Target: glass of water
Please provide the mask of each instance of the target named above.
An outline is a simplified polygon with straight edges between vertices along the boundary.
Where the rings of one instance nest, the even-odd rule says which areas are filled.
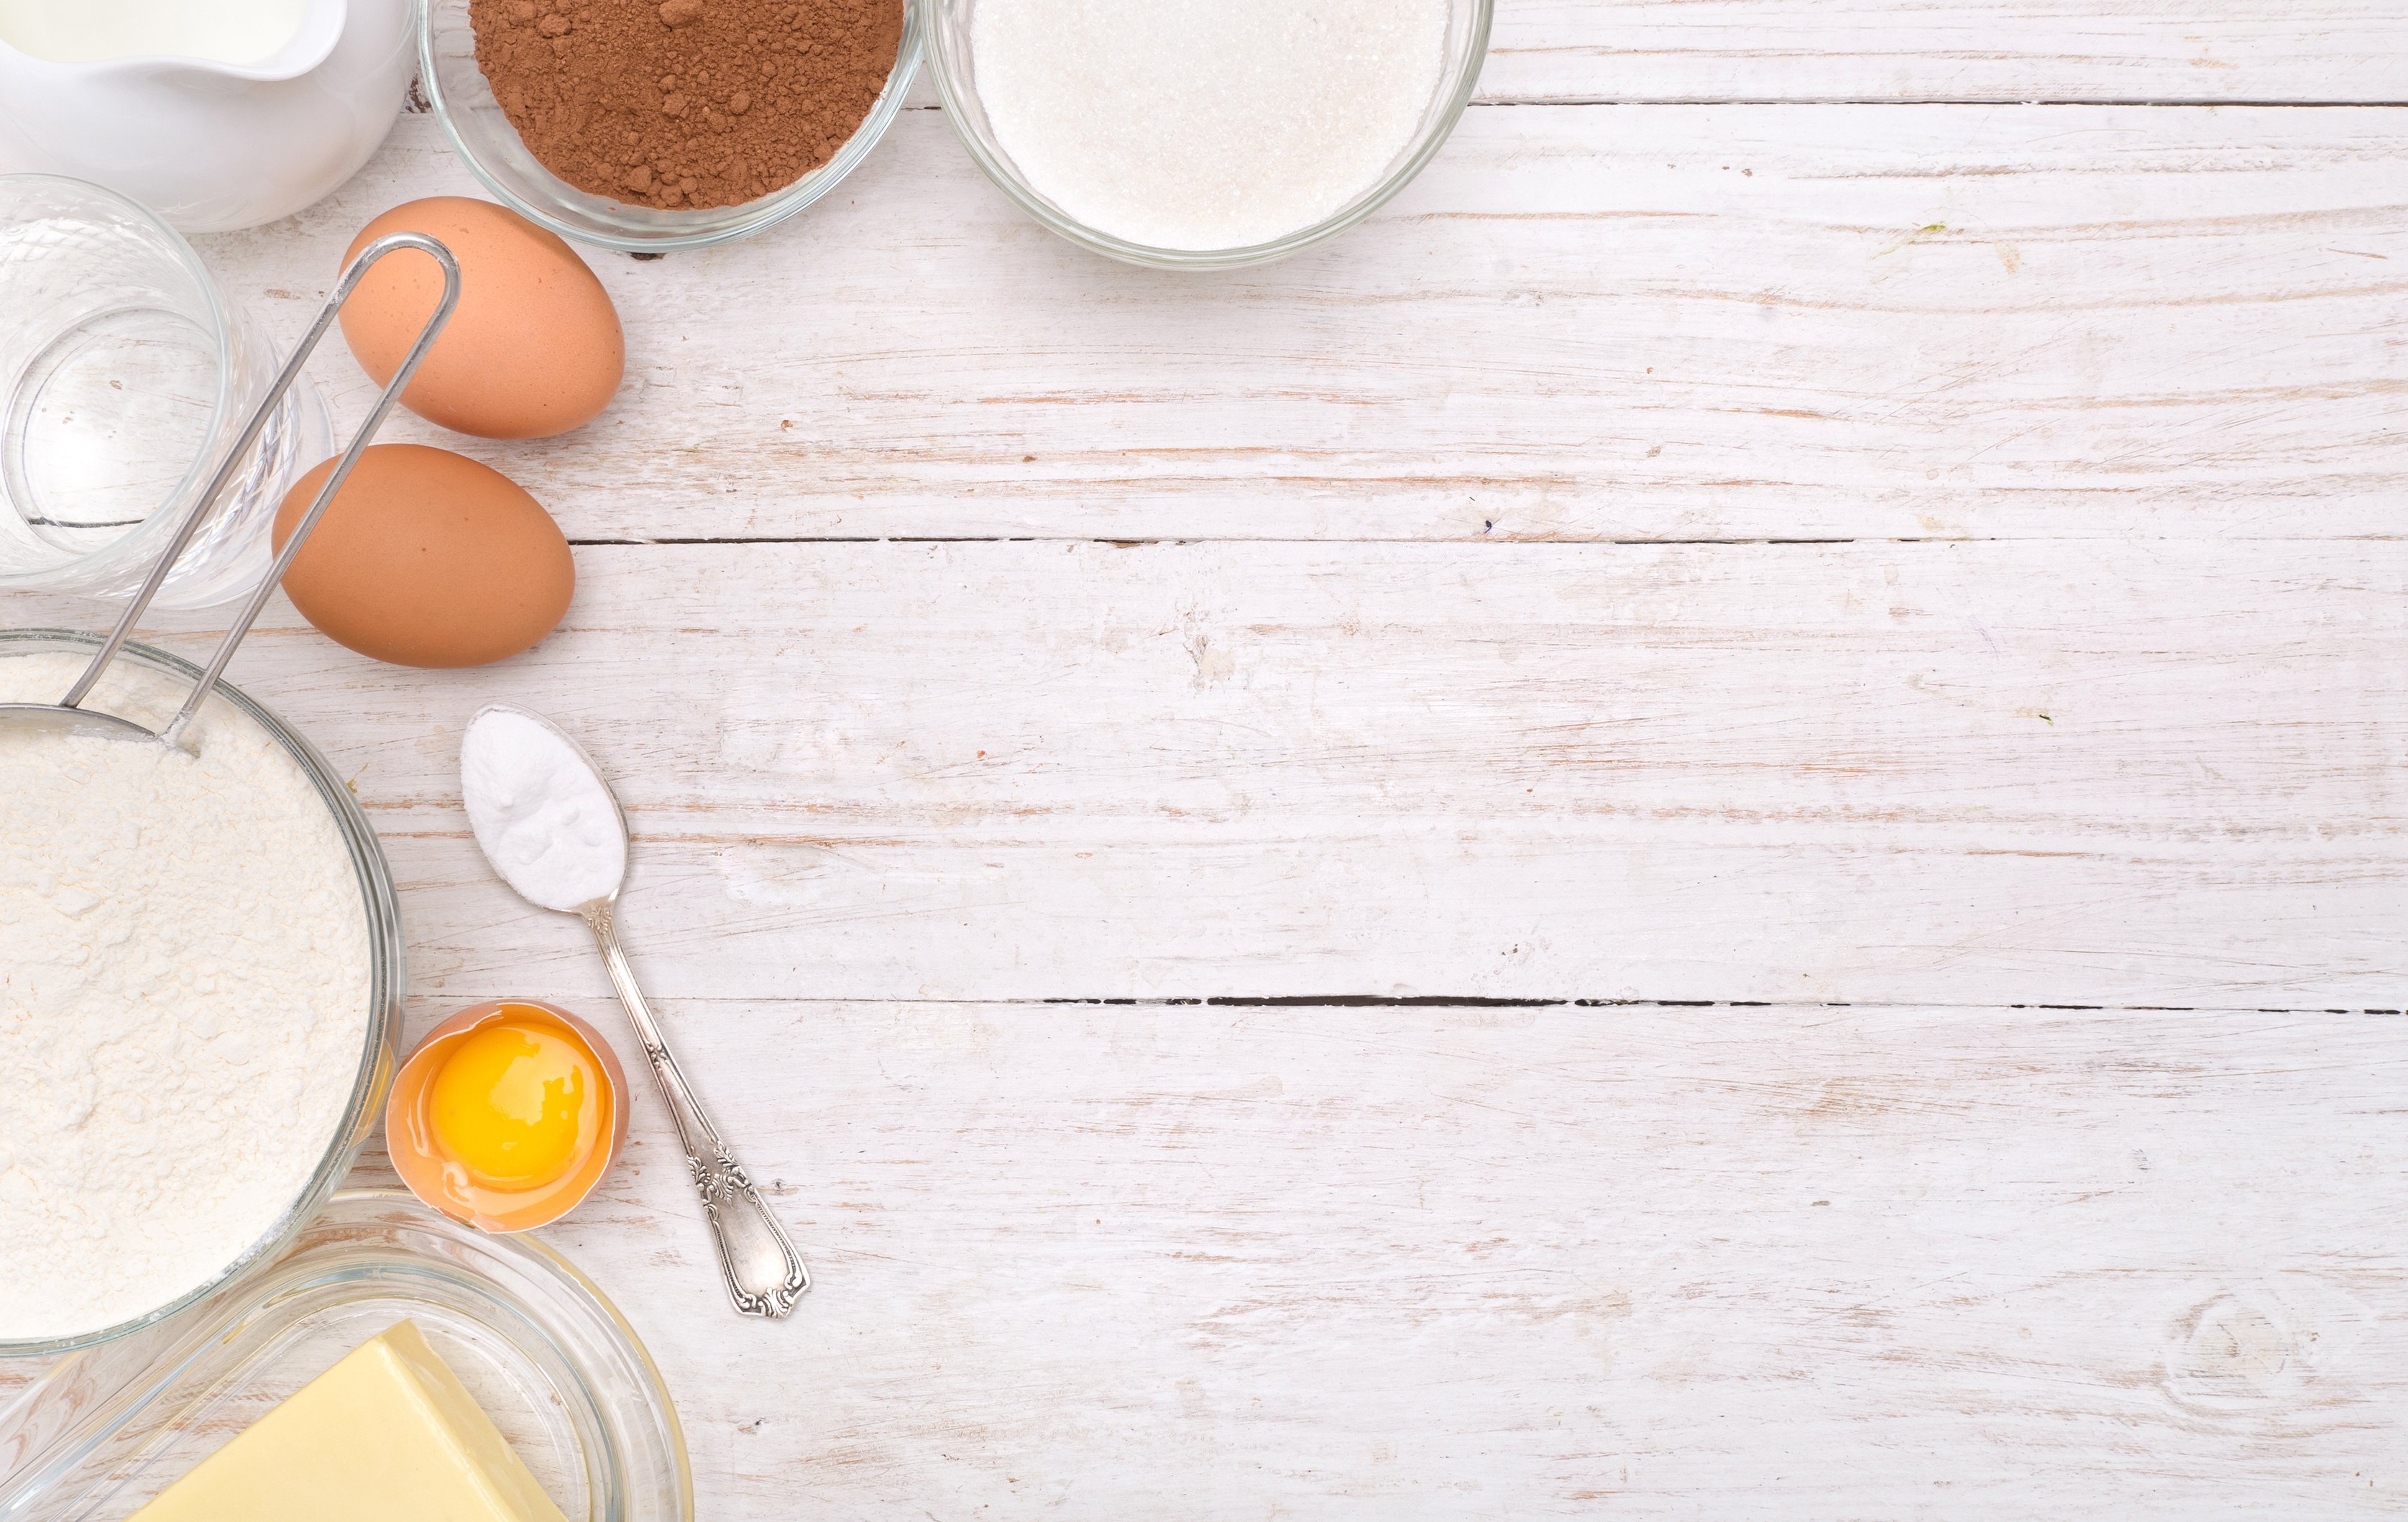
[[[0,175],[0,587],[110,596],[132,593],[274,381],[277,363],[265,336],[226,298],[186,240],[136,203],[93,184],[54,175]],[[290,481],[331,451],[322,407],[305,380],[287,395],[165,585],[158,605],[190,609],[229,599],[253,587],[270,561],[266,529]]]

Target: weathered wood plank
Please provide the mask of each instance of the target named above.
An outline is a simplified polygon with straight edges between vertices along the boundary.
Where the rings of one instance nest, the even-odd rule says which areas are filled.
[[[2011,7],[1954,0],[1500,0],[1482,94],[1491,99],[1990,101],[2408,101],[2408,11],[2385,0],[2187,0],[2175,7],[2141,0],[2022,0]]]
[[[776,1188],[820,1279],[791,1324],[744,1325],[725,1311],[663,1117],[645,1095],[633,1162],[551,1238],[595,1273],[637,1321],[679,1394],[709,1517],[961,1518],[991,1515],[1505,1518],[1614,1515],[2332,1517],[2399,1510],[2408,1379],[2408,1285],[2398,1258],[2408,1027],[2400,1018],[1938,1011],[1179,1009],[681,1001],[669,1010],[721,1113]]]
[[[814,1515],[941,1521],[988,1515],[1403,1517],[1638,1515],[2329,1517],[2399,1510],[2408,1298],[2397,1255],[2408,1029],[2398,1017],[1954,1010],[1218,1009],[678,1000],[666,1007],[691,1068],[795,1227],[819,1284],[790,1323],[739,1323],[724,1305],[664,1114],[640,1094],[628,1156],[586,1208],[543,1234],[595,1276],[636,1322],[675,1389],[696,1465],[699,1515],[737,1522]],[[450,1008],[420,999],[413,1030]]]
[[[485,445],[401,419],[394,433],[463,448],[521,479],[580,538],[980,536],[1284,538],[2392,536],[2408,482],[2408,345],[2407,110],[1665,107],[1478,110],[1421,181],[1366,228],[1287,265],[1221,278],[1174,278],[1086,256],[1013,213],[968,162],[937,112],[911,112],[836,202],[746,244],[648,263],[595,256],[629,329],[630,380],[614,408],[584,431],[540,444]],[[306,323],[355,227],[402,198],[474,189],[428,120],[411,119],[358,180],[294,223],[204,241],[210,261],[288,333]],[[339,352],[320,366],[350,417],[370,399],[366,380]]]
[[[1746,103],[2408,104],[2408,14],[2387,0],[2188,0],[2177,9],[2140,0],[2023,0],[2010,11],[1977,0],[1500,0],[1475,99],[1479,104],[1721,104]],[[939,98],[924,68],[907,99],[933,109]]]
[[[2408,545],[2316,543],[2076,545],[2010,542],[1769,546],[874,544],[585,546],[570,625],[525,658],[472,673],[381,668],[324,642],[280,604],[234,672],[352,771],[404,883],[417,985],[469,998],[523,984],[603,991],[578,926],[515,903],[477,856],[457,803],[457,736],[480,702],[507,698],[558,714],[614,769],[641,838],[624,919],[649,975],[679,997],[1036,998],[1369,995],[2398,1008],[2407,969],[2397,914],[2408,854],[2397,764],[2408,741]],[[90,609],[19,598],[11,621],[57,621]]]

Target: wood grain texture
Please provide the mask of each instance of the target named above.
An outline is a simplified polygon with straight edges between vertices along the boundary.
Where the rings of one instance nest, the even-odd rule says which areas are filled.
[[[629,383],[597,425],[548,444],[483,445],[400,419],[392,435],[466,450],[529,485],[583,544],[570,625],[529,656],[481,672],[408,673],[349,656],[276,605],[232,673],[351,774],[394,860],[410,938],[411,1033],[484,996],[547,995],[619,1029],[580,928],[512,900],[477,856],[455,797],[459,729],[487,699],[555,713],[612,768],[640,833],[625,927],[688,1068],[797,1231],[820,1285],[791,1324],[738,1323],[724,1307],[664,1114],[639,1095],[628,1158],[590,1205],[548,1233],[628,1310],[678,1395],[706,1518],[1796,1516],[2287,1518],[2401,1512],[2408,1298],[2401,1266],[2402,1005],[2408,456],[2408,110],[1570,104],[1584,101],[2408,101],[2408,10],[2386,1],[1506,0],[1483,89],[1485,105],[1408,194],[1348,238],[1269,270],[1185,281],[1082,257],[1010,212],[929,110],[912,110],[839,196],[762,239],[652,263],[594,256],[628,325]],[[411,119],[359,179],[298,219],[201,243],[209,263],[289,341],[366,217],[410,195],[476,192],[428,120]],[[92,604],[10,596],[0,622],[93,625]],[[347,421],[369,390],[338,351],[316,367]],[[1326,995],[1447,998],[1446,1007],[1329,1007]],[[202,650],[211,617],[181,615],[161,641]]]
[[[678,1395],[705,1518],[1263,1517],[1706,1516],[2284,1518],[2398,1514],[2408,1325],[2398,1249],[2408,1028],[2397,1015],[1885,1009],[1800,1011],[1351,1009],[854,1004],[670,998],[664,1011],[695,1076],[792,1222],[819,1282],[790,1323],[740,1323],[724,1306],[664,1113],[639,1094],[627,1156],[590,1203],[547,1232],[630,1314]],[[413,1034],[451,1007],[417,1000]]]
[[[2398,1253],[2408,1027],[2400,1017],[1885,1009],[1791,1012],[1611,1010],[1195,1009],[686,1001],[667,1010],[717,1107],[775,1188],[819,1279],[790,1324],[740,1324],[724,1309],[661,1113],[643,1096],[631,1163],[550,1238],[591,1270],[634,1317],[680,1396],[707,1517],[1362,1517],[1703,1516],[2291,1518],[2398,1514],[2407,1482],[2408,1308]]]
[[[1499,0],[1475,101],[1482,105],[1542,104],[1921,103],[2408,104],[2408,12],[2389,0],[2186,0],[2175,7],[2146,0],[2020,0],[2012,7],[1972,0]],[[908,99],[933,108],[939,99],[924,70]]]
[[[2397,912],[2408,854],[2397,767],[2408,741],[2408,546],[2382,544],[2043,545],[2004,542],[1764,546],[844,544],[583,547],[570,625],[525,658],[471,673],[381,668],[328,644],[279,603],[232,673],[352,773],[405,885],[415,985],[459,996],[605,986],[576,924],[516,903],[478,857],[457,801],[457,737],[480,702],[509,699],[558,715],[616,775],[639,839],[623,918],[638,959],[678,996],[919,998],[1318,996],[2397,1007],[2407,972]],[[78,610],[23,598],[16,616]]]
[[[937,112],[910,112],[833,202],[757,240],[649,263],[595,257],[628,326],[630,376],[617,404],[587,429],[542,444],[489,446],[398,419],[394,435],[464,448],[520,479],[580,538],[942,536],[1328,538],[2239,538],[2394,536],[2407,486],[2408,110],[1665,107],[1477,110],[1420,181],[1370,223],[1326,248],[1263,271],[1206,280],[1129,269],[1080,252],[1015,213],[976,173]],[[283,333],[306,324],[356,226],[403,198],[473,190],[429,120],[410,119],[364,176],[294,223],[202,241],[212,264]],[[365,409],[371,388],[339,351],[319,365],[346,417]]]
[[[1482,95],[1499,100],[1726,101],[1740,100],[2408,102],[2408,11],[2388,0],[2019,0],[2009,6],[1969,0],[1499,0]]]

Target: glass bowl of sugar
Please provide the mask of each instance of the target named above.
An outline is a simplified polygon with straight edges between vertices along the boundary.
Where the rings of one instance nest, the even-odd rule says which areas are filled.
[[[1167,268],[1230,268],[1266,263],[1297,252],[1360,222],[1405,187],[1443,145],[1471,96],[1487,48],[1494,0],[924,0],[930,70],[952,124],[979,166],[1022,208],[1069,241],[1122,261]]]

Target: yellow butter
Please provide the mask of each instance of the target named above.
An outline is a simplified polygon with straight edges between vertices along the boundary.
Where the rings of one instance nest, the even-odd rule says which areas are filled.
[[[135,1515],[132,1522],[566,1522],[490,1417],[407,1319],[365,1343],[278,1406]]]

